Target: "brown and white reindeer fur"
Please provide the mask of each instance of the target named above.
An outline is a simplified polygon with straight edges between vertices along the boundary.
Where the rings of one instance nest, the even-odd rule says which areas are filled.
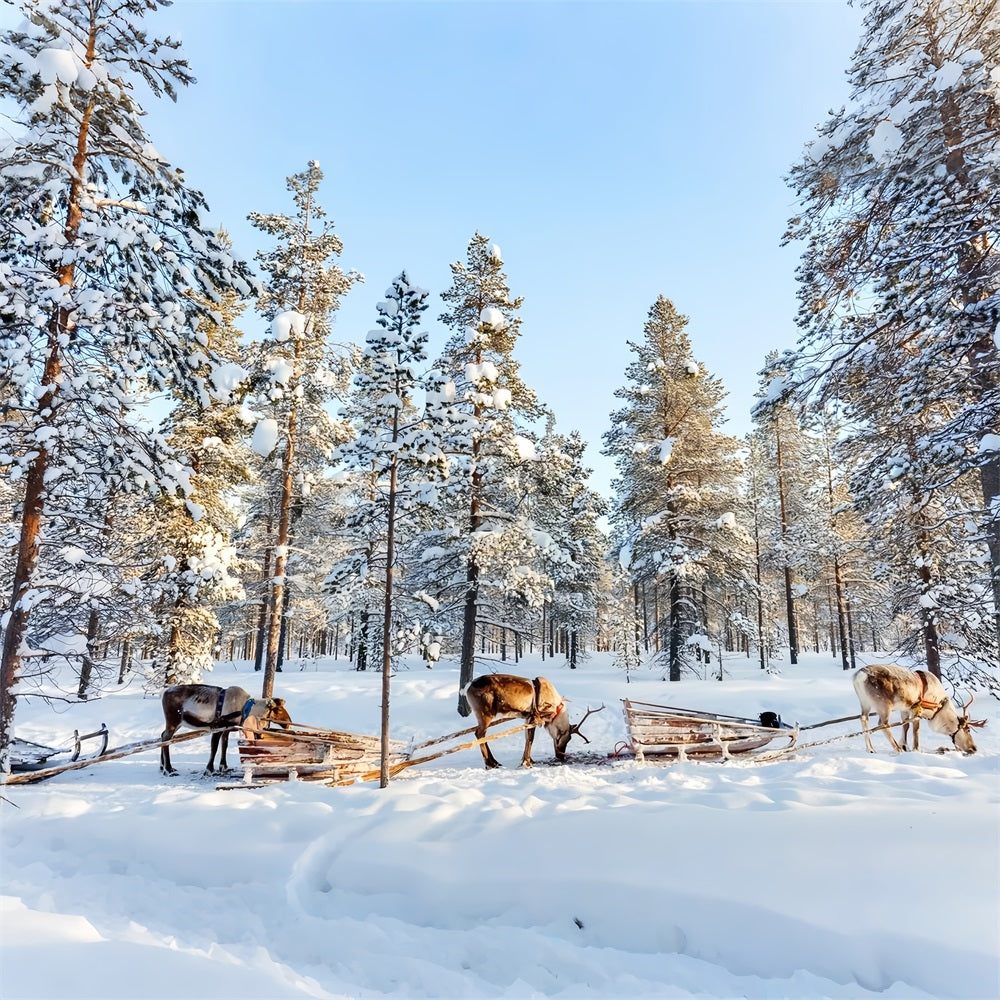
[[[852,679],[861,707],[861,722],[869,752],[875,752],[870,739],[868,717],[871,712],[877,713],[880,726],[886,726],[893,711],[898,711],[902,720],[902,746],[895,738],[890,727],[884,730],[889,741],[897,753],[906,750],[907,732],[911,721],[913,725],[913,750],[919,750],[919,722],[924,718],[933,731],[950,736],[956,748],[967,753],[976,752],[967,711],[960,715],[937,677],[928,671],[912,670],[896,664],[873,664],[857,671]]]
[[[232,686],[225,688],[205,684],[170,685],[163,691],[162,700],[165,725],[160,740],[169,740],[182,725],[195,729],[212,730],[211,750],[206,772],[213,773],[216,754],[221,744],[220,771],[228,770],[226,756],[230,729],[241,725],[247,734],[258,732],[272,721],[286,728],[292,722],[282,698],[253,699],[242,687]],[[177,774],[170,761],[169,744],[161,745],[161,771],[166,774]]]
[[[531,750],[536,726],[544,725],[552,738],[557,759],[565,760],[565,751],[572,735],[580,729],[570,724],[564,701],[551,683],[542,676],[532,679],[508,674],[487,674],[474,679],[463,691],[477,719],[476,737],[481,740],[494,720],[510,718],[523,718],[531,726],[525,732],[525,744],[521,764],[525,767],[532,767]],[[480,746],[486,768],[495,768],[501,766],[493,755],[488,743],[483,742]]]

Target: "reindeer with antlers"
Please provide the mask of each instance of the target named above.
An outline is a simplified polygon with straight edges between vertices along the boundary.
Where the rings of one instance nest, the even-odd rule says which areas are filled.
[[[853,676],[853,684],[861,706],[861,720],[868,751],[875,753],[869,734],[868,716],[872,712],[876,713],[890,743],[897,752],[905,751],[909,724],[913,723],[914,751],[919,749],[919,722],[925,718],[933,731],[950,736],[955,747],[966,753],[975,753],[977,748],[971,734],[968,710],[972,698],[962,706],[961,716],[945,692],[940,680],[934,674],[921,670],[912,670],[896,664],[873,664],[858,670]],[[887,723],[892,711],[898,711],[902,720],[902,745],[897,741]]]
[[[474,679],[463,691],[477,719],[476,738],[482,740],[489,726],[496,720],[511,718],[524,718],[530,727],[525,731],[525,743],[521,766],[532,767],[531,750],[536,726],[544,726],[552,738],[556,757],[560,762],[566,759],[566,748],[573,735],[578,735],[588,743],[580,728],[587,717],[595,711],[590,708],[578,724],[571,724],[563,700],[551,683],[545,677],[527,678],[506,674],[487,674]],[[486,768],[490,769],[502,766],[494,756],[488,744],[484,741],[480,746]]]

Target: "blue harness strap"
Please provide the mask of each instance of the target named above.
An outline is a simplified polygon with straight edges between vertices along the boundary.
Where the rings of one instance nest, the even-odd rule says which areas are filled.
[[[242,710],[241,723],[245,723],[256,701],[252,698],[247,700]]]
[[[220,688],[216,703],[215,717],[217,722],[221,721],[223,708],[225,699],[226,689],[224,688]]]

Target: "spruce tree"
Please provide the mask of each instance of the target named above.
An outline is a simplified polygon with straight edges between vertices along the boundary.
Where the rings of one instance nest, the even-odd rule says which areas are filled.
[[[198,318],[212,313],[203,303],[219,303],[222,288],[247,296],[252,290],[247,272],[200,219],[205,201],[155,149],[144,130],[138,92],[175,99],[175,87],[194,80],[174,41],[148,37],[144,22],[160,5],[154,0],[42,0],[20,5],[26,21],[0,38],[0,92],[14,123],[0,135],[0,185],[4,207],[0,245],[0,350],[5,411],[16,410],[23,425],[9,469],[24,481],[24,493],[0,678],[0,751],[6,768],[18,682],[31,618],[46,592],[36,591],[34,578],[49,519],[74,497],[82,465],[91,483],[90,502],[103,505],[112,493],[149,489],[186,492],[188,474],[178,462],[171,465],[164,442],[135,417],[136,401],[148,391],[183,390],[197,406],[213,398],[213,360],[198,330]]]

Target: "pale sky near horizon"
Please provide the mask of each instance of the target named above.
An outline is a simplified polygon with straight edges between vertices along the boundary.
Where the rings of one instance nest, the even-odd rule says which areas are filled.
[[[245,221],[249,211],[293,212],[284,179],[317,159],[326,175],[319,197],[344,244],[341,267],[362,271],[367,281],[347,294],[335,323],[335,338],[360,342],[376,320],[375,304],[401,269],[433,294],[425,318],[432,356],[444,345],[440,293],[476,229],[501,247],[512,294],[525,296],[517,356],[526,382],[554,411],[560,431],[581,431],[595,487],[606,493],[615,470],[599,451],[630,356],[626,340],[640,341],[647,311],[661,293],[688,317],[694,355],[729,388],[727,432],[743,435],[765,353],[795,344],[795,249],[778,246],[796,202],[783,179],[828,111],[848,97],[845,73],[859,38],[861,11],[844,0],[637,2],[507,1],[345,2],[334,0],[178,0],[149,19],[149,34],[179,37],[198,83],[181,91],[177,104],[145,102],[150,140],[209,200],[212,222],[230,230],[238,253],[251,260],[264,239]],[[248,309],[241,326],[256,335],[264,322]]]

